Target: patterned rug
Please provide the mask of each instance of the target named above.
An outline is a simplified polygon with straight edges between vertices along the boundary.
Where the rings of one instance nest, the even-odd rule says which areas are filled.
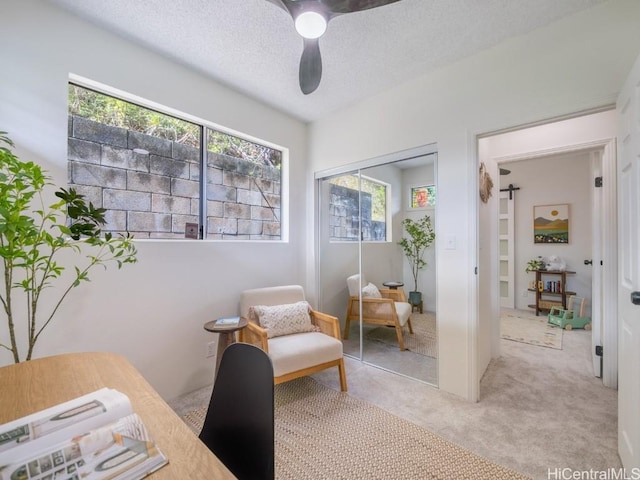
[[[503,312],[501,316],[501,338],[517,342],[556,349],[562,350],[563,331],[561,328],[548,324],[546,316],[535,316],[524,313],[520,314]]]
[[[437,359],[437,349],[436,320],[435,313],[412,313],[410,317],[414,333],[410,335],[408,325],[403,327],[405,347],[412,352]],[[365,335],[367,339],[377,341],[398,347],[398,340],[396,332],[394,328],[384,326],[373,329]]]
[[[275,386],[275,467],[277,479],[360,479],[364,480],[377,479],[457,479],[504,479],[514,480],[527,478],[514,471],[496,464],[448,441],[429,431],[372,405],[321,385],[309,376]],[[203,422],[207,406],[184,415],[183,420],[197,434]]]

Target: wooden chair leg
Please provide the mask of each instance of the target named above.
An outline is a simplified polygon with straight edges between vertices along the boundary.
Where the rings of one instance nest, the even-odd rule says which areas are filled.
[[[347,312],[345,323],[345,326],[343,335],[343,339],[346,340],[348,339],[349,335],[350,326],[350,322],[349,313]]]
[[[404,341],[402,327],[398,324],[397,323],[395,327],[396,331],[398,340],[399,347],[401,351],[407,350],[406,349],[404,345]]]
[[[344,359],[341,359],[339,365],[338,365],[340,381],[341,389],[341,391],[346,392],[347,390],[346,372],[344,363]]]
[[[413,334],[414,333],[413,330],[411,322],[411,321],[410,317],[407,321],[407,323],[409,330],[410,334]]]

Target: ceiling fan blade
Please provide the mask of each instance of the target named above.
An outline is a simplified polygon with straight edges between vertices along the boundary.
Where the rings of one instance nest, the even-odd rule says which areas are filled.
[[[285,4],[282,0],[265,0],[275,5],[288,12],[289,12]]]
[[[293,19],[302,12],[309,10],[320,11],[329,19],[334,16],[349,13],[361,11],[379,7],[398,2],[399,0],[266,0],[269,2],[282,8],[290,13]]]
[[[320,2],[333,14],[343,14],[361,11],[379,7],[389,4],[395,3],[401,0],[321,0]]]
[[[322,63],[318,39],[306,39],[305,37],[303,51],[300,62],[299,75],[300,88],[306,96],[316,90],[320,83],[322,72]]]

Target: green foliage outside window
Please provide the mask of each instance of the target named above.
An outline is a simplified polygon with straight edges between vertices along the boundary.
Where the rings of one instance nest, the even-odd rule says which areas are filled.
[[[69,113],[78,116],[108,125],[123,128],[169,140],[192,147],[200,148],[200,127],[196,124],[91,90],[69,83]],[[282,152],[277,150],[211,129],[207,149],[215,153],[223,154],[265,165],[281,168]]]

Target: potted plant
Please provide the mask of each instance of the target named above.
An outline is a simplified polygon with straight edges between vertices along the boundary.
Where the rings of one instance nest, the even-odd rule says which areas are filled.
[[[131,236],[112,236],[109,232],[103,235],[99,227],[105,223],[105,209],[95,207],[74,190],[58,189],[55,193],[58,201],[46,207],[43,198],[44,190],[52,186],[51,180],[36,163],[20,161],[11,149],[14,145],[4,132],[0,132],[0,257],[2,261],[4,281],[0,291],[0,299],[6,318],[7,334],[0,335],[0,339],[9,338],[8,344],[0,343],[0,347],[10,351],[15,363],[31,359],[37,341],[71,290],[89,279],[88,274],[95,267],[114,263],[119,267],[136,261],[136,250]],[[51,308],[46,310],[41,304],[41,294],[54,284],[58,284]],[[71,269],[57,262],[62,255],[69,263],[70,253],[75,253],[77,260]]]
[[[419,271],[427,265],[423,257],[426,249],[430,247],[435,239],[435,233],[433,230],[430,216],[426,215],[421,220],[415,221],[409,218],[403,219],[402,224],[407,234],[399,243],[403,250],[408,260],[411,267],[414,280],[414,290],[409,292],[409,302],[413,305],[420,305],[422,298],[422,294],[418,290],[418,277]]]
[[[528,261],[526,268],[526,272],[530,272],[543,269],[544,265],[544,262],[541,257],[536,258],[538,259],[532,259]]]

